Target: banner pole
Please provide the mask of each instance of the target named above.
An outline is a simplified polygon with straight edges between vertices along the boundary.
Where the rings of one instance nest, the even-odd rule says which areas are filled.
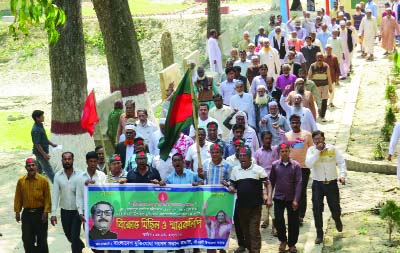
[[[198,168],[202,168],[202,162],[200,153],[200,149],[198,133],[198,115],[196,112],[196,101],[197,101],[196,97],[194,93],[194,89],[192,79],[192,71],[194,70],[189,69],[190,73],[190,77],[189,75],[190,81],[190,86],[192,101],[192,102],[193,122],[195,131],[195,136],[196,148],[198,159]]]
[[[101,141],[101,145],[103,146],[104,154],[105,170],[108,180],[111,176],[109,170],[107,154],[106,150],[105,143],[102,132],[102,124],[100,118],[99,119],[99,123],[98,123],[100,135]],[[97,103],[96,98],[95,91],[96,90],[92,89],[93,92],[95,105],[96,109],[96,114],[97,112]]]

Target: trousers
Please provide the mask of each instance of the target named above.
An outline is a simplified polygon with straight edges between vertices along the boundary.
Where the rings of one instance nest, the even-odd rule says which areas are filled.
[[[84,243],[83,242],[80,238],[80,234],[82,222],[79,216],[79,214],[77,210],[69,210],[61,209],[61,219],[63,230],[68,240],[71,244],[71,249],[72,253],[81,253],[83,248],[85,247]]]
[[[278,236],[279,241],[284,242],[288,242],[289,247],[295,246],[298,240],[299,232],[299,210],[294,210],[292,206],[292,201],[287,201],[274,199],[275,224],[277,230]],[[285,209],[287,210],[288,230],[288,235],[286,235],[286,228],[284,214]]]
[[[34,153],[34,154],[36,157],[36,159],[40,166],[39,173],[42,174],[43,174],[43,171],[51,181],[53,184],[54,179],[54,175],[55,175],[53,170],[48,160],[45,159],[42,155],[38,153]]]
[[[322,214],[324,209],[324,197],[326,197],[329,209],[330,209],[333,218],[335,222],[340,221],[341,210],[340,203],[339,188],[336,180],[328,184],[325,184],[322,182],[314,180],[312,184],[312,197],[313,213],[315,225],[316,230],[318,238],[323,238],[323,218]]]
[[[48,222],[43,223],[42,221],[43,209],[33,212],[29,212],[28,210],[24,209],[22,213],[21,219],[22,223],[22,235],[23,245],[26,253],[47,253],[49,252],[47,240]]]
[[[243,233],[245,240],[245,246],[249,251],[249,253],[259,253],[261,248],[261,235],[259,227],[260,225],[262,209],[262,205],[257,207],[247,208],[242,207],[238,207],[238,216],[240,227]]]
[[[298,207],[299,212],[299,216],[300,218],[304,218],[306,213],[307,205],[307,189],[310,173],[310,169],[308,168],[302,168],[302,180],[301,197],[299,201],[299,209]]]

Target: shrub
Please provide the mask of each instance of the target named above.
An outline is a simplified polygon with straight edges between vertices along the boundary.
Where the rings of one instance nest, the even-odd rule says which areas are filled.
[[[392,233],[395,227],[400,227],[400,207],[396,204],[394,200],[387,200],[386,204],[380,209],[380,217],[385,220],[387,221],[389,237],[389,240],[391,243],[392,239]]]
[[[392,84],[390,84],[386,86],[385,93],[385,99],[386,99],[391,103],[389,104],[395,105],[397,101],[396,86]]]

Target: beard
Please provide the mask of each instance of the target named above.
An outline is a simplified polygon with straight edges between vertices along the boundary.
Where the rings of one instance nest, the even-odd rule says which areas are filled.
[[[268,97],[266,96],[260,96],[258,94],[255,100],[255,104],[260,105],[266,105],[268,102]]]
[[[299,89],[301,88],[297,89],[297,92],[302,95],[304,95],[305,90],[304,89],[304,88]]]
[[[71,169],[73,166],[73,164],[63,164],[65,163],[62,164],[64,169]]]

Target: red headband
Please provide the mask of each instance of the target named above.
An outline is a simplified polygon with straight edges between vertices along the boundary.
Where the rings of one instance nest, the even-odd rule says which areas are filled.
[[[27,158],[26,160],[26,164],[30,164],[35,162],[36,161],[32,158]]]

